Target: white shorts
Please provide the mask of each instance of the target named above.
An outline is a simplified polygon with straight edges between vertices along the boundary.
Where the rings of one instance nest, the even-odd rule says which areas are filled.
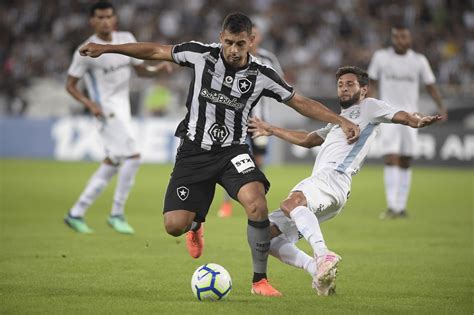
[[[350,193],[351,178],[348,174],[339,172],[330,168],[325,168],[310,177],[305,179],[296,185],[291,192],[300,191],[304,194],[307,201],[307,206],[316,216],[320,223],[328,220],[340,213],[344,206]],[[294,222],[284,214],[282,210],[277,210],[269,214],[269,219],[272,224],[276,225],[286,238],[292,243],[296,243],[299,238],[299,233]]]
[[[394,154],[412,157],[416,155],[417,151],[417,140],[418,130],[414,128],[408,126],[397,124],[387,124],[383,123],[385,124],[381,124],[380,131],[380,136],[379,143],[381,148],[381,152],[383,155]]]
[[[107,118],[103,121],[98,121],[100,135],[106,152],[106,156],[114,163],[119,163],[124,159],[139,153],[136,141],[133,135],[130,121],[122,119],[117,116]]]

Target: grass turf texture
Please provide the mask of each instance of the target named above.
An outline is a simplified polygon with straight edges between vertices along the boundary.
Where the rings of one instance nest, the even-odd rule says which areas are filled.
[[[98,165],[94,163],[61,163],[57,162],[0,160],[0,313],[106,313],[225,314],[394,313],[438,313],[473,314],[473,256],[473,170],[415,168],[409,205],[410,219],[380,222],[378,215],[385,207],[381,166],[367,166],[354,178],[352,195],[341,215],[322,225],[327,244],[343,257],[337,283],[337,295],[329,298],[317,297],[311,288],[311,279],[304,271],[295,269],[270,258],[269,275],[272,283],[285,295],[281,298],[265,298],[250,295],[251,267],[250,253],[246,238],[246,219],[242,208],[236,205],[233,218],[217,219],[217,211],[223,190],[218,190],[209,214],[205,232],[206,244],[203,256],[197,260],[190,259],[185,248],[184,237],[174,238],[164,232],[161,213],[164,193],[171,169],[170,165],[142,165],[127,206],[127,218],[136,231],[134,236],[119,235],[106,225],[115,183],[111,184],[89,211],[86,220],[96,233],[89,235],[79,235],[65,226],[62,219]],[[196,268],[206,262],[216,262],[228,269],[233,281],[233,290],[225,301],[213,303],[199,302],[193,297],[190,286],[191,276]],[[269,167],[265,170],[272,184],[268,197],[269,208],[274,210],[297,181],[310,174],[311,165],[289,166]],[[308,252],[309,248],[303,240],[298,244]]]

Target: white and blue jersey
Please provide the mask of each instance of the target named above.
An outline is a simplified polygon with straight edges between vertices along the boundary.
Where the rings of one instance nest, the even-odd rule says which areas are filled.
[[[97,58],[92,58],[85,56],[81,56],[77,49],[74,54],[72,62],[68,70],[68,75],[78,78],[83,78],[88,92],[89,98],[99,105],[106,116],[113,114],[123,119],[130,119],[129,83],[131,75],[131,66],[140,64],[144,61],[119,54],[105,54]],[[112,32],[112,42],[107,42],[101,39],[95,34],[88,38],[85,43],[90,42],[102,44],[120,44],[136,42],[135,37],[129,32]]]
[[[352,176],[358,172],[369,151],[370,147],[374,140],[380,123],[391,123],[392,118],[399,110],[392,107],[382,101],[372,98],[366,98],[359,103],[342,110],[341,115],[352,122],[358,125],[361,131],[358,141],[352,144],[348,144],[346,136],[339,125],[329,124],[327,126],[316,131],[319,136],[324,139],[321,149],[317,156],[312,173],[313,175],[323,168],[332,168],[340,172],[346,173]]]

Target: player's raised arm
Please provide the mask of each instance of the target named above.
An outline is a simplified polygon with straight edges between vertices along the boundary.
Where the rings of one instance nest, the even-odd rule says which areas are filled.
[[[392,117],[392,122],[400,124],[407,125],[413,128],[422,128],[429,125],[433,124],[438,121],[442,120],[442,117],[440,115],[428,116],[424,116],[418,113],[410,113],[403,111],[399,111]]]
[[[303,147],[310,148],[321,145],[325,141],[315,132],[297,131],[278,127],[270,124],[256,117],[249,119],[249,131],[253,133],[252,139],[261,136],[269,136],[273,135],[288,142],[298,145]]]
[[[164,45],[153,43],[137,42],[139,43],[131,43],[115,45],[111,44],[104,44],[88,43],[80,48],[79,51],[82,56],[88,56],[94,58],[106,53],[116,53],[126,55],[134,58],[146,60],[153,60],[174,61],[171,54],[173,45]]]
[[[305,116],[318,120],[325,122],[336,124],[340,126],[345,134],[349,143],[354,143],[358,139],[360,134],[360,130],[358,126],[345,118],[333,112],[325,106],[318,102],[298,94],[295,94],[286,104]]]

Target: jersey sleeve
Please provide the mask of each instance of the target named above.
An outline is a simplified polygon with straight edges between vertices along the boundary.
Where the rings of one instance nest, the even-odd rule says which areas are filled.
[[[368,75],[370,79],[375,80],[379,80],[380,66],[381,60],[381,53],[380,51],[376,51],[371,59],[368,69]]]
[[[189,41],[191,42],[186,42],[173,46],[172,51],[172,57],[174,62],[182,66],[187,66],[189,67],[195,64],[199,61],[199,58],[202,58],[203,54],[207,53],[218,45],[207,45],[199,42],[193,41]]]
[[[144,60],[134,58],[130,57],[131,61],[130,61],[133,66],[139,65],[145,62],[144,61]],[[132,33],[128,32],[127,33],[127,41],[130,43],[136,43],[137,41],[135,37]]]
[[[426,57],[422,55],[420,55],[421,63],[421,72],[420,74],[422,82],[426,85],[434,84],[436,80],[432,70]]]
[[[280,102],[286,102],[290,100],[294,96],[295,92],[294,88],[284,81],[278,73],[271,67],[263,66],[260,71],[263,76],[263,80],[262,81],[264,85],[262,95],[273,98]]]
[[[373,98],[374,102],[373,103],[369,105],[370,109],[371,121],[375,123],[391,123],[394,115],[401,110],[397,109],[387,104],[386,102],[374,99]]]
[[[68,75],[78,78],[82,78],[87,71],[88,69],[88,58],[90,57],[82,56],[79,53],[79,49],[74,52],[73,58],[68,70]]]
[[[321,137],[321,138],[325,140],[328,134],[335,125],[331,123],[328,123],[326,126],[315,131],[317,135]]]

